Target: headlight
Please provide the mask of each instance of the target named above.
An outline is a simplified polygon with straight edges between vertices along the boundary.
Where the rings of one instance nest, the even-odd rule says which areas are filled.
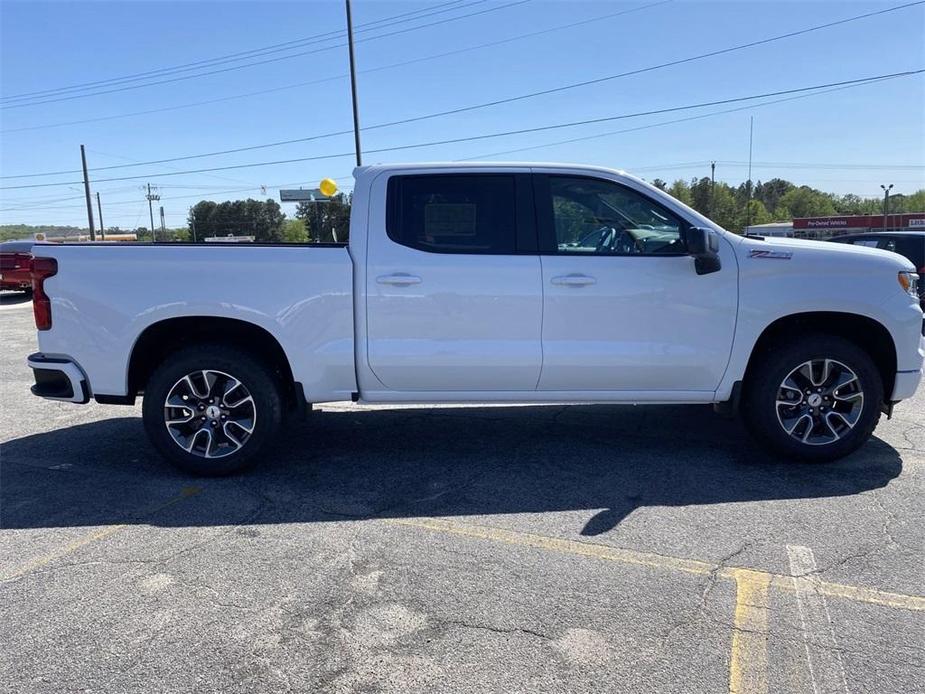
[[[918,299],[918,286],[919,276],[917,273],[908,271],[903,271],[898,273],[898,280],[900,285],[905,292],[915,299]]]

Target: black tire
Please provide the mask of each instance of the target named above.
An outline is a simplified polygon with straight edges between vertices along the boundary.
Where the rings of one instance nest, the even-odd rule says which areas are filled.
[[[839,337],[825,334],[812,334],[785,342],[778,342],[756,357],[759,361],[751,367],[744,385],[742,411],[746,427],[756,439],[782,458],[810,462],[825,462],[835,460],[850,454],[868,440],[879,420],[883,398],[883,385],[880,373],[868,353],[849,341]],[[793,371],[808,362],[812,363],[810,379],[803,378],[805,370],[796,374],[803,380],[789,380],[790,385],[799,385],[803,392],[783,384]],[[830,360],[830,382],[827,387],[821,384],[825,360]],[[841,389],[831,387],[833,383],[850,378],[843,366],[857,377]],[[799,418],[803,419],[791,434],[784,428]],[[855,389],[861,392],[860,404],[849,404],[843,399],[851,397],[850,403],[857,403]],[[803,386],[826,399],[821,404]],[[833,409],[834,393],[842,398]],[[779,406],[778,394],[789,403]],[[814,377],[821,382],[817,389],[812,382]],[[789,405],[791,399],[799,398],[800,402]],[[813,443],[805,442],[804,435]],[[838,438],[825,441],[834,435]]]
[[[283,413],[282,387],[270,367],[247,352],[218,344],[200,344],[181,349],[169,355],[151,376],[146,386],[143,404],[143,421],[147,435],[158,452],[177,467],[191,474],[205,476],[220,476],[232,474],[253,465],[272,442],[279,430]],[[182,398],[182,404],[169,410],[172,417],[185,417],[190,411],[194,415],[190,421],[167,429],[167,396],[173,404]],[[209,411],[210,396],[202,398],[194,393],[211,393],[215,406],[214,419],[202,419]],[[193,378],[192,388],[181,384],[186,375],[201,374]],[[242,405],[235,404],[226,409],[225,398],[227,394],[227,403],[234,403],[243,396],[249,395],[251,402],[244,396]],[[193,449],[185,451],[179,440],[192,441]],[[212,429],[201,435],[197,428]],[[230,387],[235,380],[240,382],[239,386]]]

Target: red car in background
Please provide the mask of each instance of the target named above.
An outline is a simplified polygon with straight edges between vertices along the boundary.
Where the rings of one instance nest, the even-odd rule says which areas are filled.
[[[32,241],[13,241],[0,243],[0,290],[13,290],[26,291],[31,290],[31,279]]]

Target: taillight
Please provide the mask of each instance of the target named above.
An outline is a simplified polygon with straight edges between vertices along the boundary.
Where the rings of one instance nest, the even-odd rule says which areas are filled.
[[[52,326],[51,302],[44,290],[44,281],[57,273],[57,261],[52,258],[37,257],[32,259],[30,269],[33,293],[33,308],[36,327],[40,331],[49,330]]]

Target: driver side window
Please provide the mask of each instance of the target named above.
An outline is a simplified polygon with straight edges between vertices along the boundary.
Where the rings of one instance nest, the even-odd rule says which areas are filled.
[[[613,182],[594,178],[548,175],[547,179],[552,207],[552,218],[555,236],[556,252],[564,254],[641,255],[671,255],[684,253],[681,231],[684,225],[682,221],[646,196]]]

